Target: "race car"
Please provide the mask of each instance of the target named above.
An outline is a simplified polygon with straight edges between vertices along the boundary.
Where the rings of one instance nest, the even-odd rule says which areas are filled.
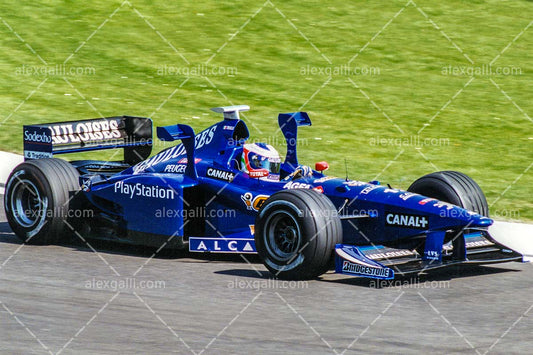
[[[215,112],[223,114],[223,120],[196,134],[191,126],[183,124],[157,127],[157,137],[163,141],[178,143],[150,157],[152,148],[152,121],[148,118],[125,116],[23,126],[25,161],[13,170],[6,185],[5,210],[11,229],[26,243],[41,244],[58,243],[73,235],[85,239],[102,239],[161,248],[188,248],[191,252],[214,253],[257,253],[267,268],[277,277],[287,279],[310,279],[318,277],[334,266],[337,273],[381,279],[459,264],[471,263],[482,264],[522,260],[522,255],[500,244],[492,237],[486,199],[479,186],[465,174],[453,171],[436,172],[419,178],[405,192],[376,181],[365,182],[324,175],[329,164],[319,161],[314,168],[300,164],[297,157],[298,128],[312,125],[308,113],[300,112],[279,114],[278,123],[288,145],[284,160],[270,144],[249,142],[249,129],[238,113],[250,109],[245,105],[213,108]],[[125,156],[121,161],[64,160],[53,157],[60,154],[122,147]],[[90,215],[77,213],[90,210]]]

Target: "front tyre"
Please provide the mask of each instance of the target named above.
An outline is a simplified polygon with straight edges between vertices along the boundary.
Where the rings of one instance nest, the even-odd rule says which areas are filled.
[[[315,278],[327,271],[331,264],[335,244],[342,242],[342,226],[335,207],[329,198],[317,191],[304,189],[295,189],[277,192],[267,199],[260,210],[256,219],[255,230],[255,243],[257,251],[266,267],[277,277],[284,279],[310,279]]]
[[[478,184],[470,177],[462,173],[454,171],[442,171],[429,174],[422,177],[413,182],[408,189],[409,192],[412,192],[453,204],[463,208],[477,213],[484,216],[489,216],[489,208],[484,194]]]
[[[41,159],[27,161],[19,165],[13,170],[8,179],[5,190],[4,205],[7,219],[11,228],[22,241],[29,244],[49,244],[58,242],[71,232],[69,220],[69,212],[73,207],[76,200],[75,196],[79,190],[79,172],[69,163],[60,159]]]

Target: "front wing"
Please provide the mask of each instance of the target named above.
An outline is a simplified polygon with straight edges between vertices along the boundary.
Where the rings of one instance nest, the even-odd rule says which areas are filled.
[[[351,245],[337,244],[335,251],[335,271],[342,274],[388,280],[400,275],[405,275],[460,264],[482,264],[499,263],[513,261],[523,261],[523,256],[516,252],[503,246],[480,232],[476,232],[464,236],[464,253],[454,253],[454,246],[451,242],[441,246],[440,251],[426,249],[422,255],[415,250],[399,249],[391,248],[379,245],[360,247]]]

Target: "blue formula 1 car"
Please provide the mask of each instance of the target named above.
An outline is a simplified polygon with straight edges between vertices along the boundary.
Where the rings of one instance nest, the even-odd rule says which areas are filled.
[[[297,157],[297,129],[312,124],[306,112],[279,114],[278,122],[288,145],[284,161],[271,145],[260,143],[248,143],[249,131],[238,112],[250,109],[243,105],[212,109],[224,116],[223,120],[196,134],[190,126],[182,124],[156,128],[160,140],[181,142],[149,158],[152,146],[152,121],[147,118],[125,116],[49,124],[24,126],[24,152],[26,161],[14,169],[6,185],[5,210],[10,225],[16,235],[27,243],[43,244],[59,242],[64,237],[74,234],[84,238],[96,238],[156,247],[187,248],[192,252],[217,253],[258,253],[267,268],[278,277],[288,279],[310,279],[323,274],[334,264],[337,273],[391,280],[395,276],[463,263],[492,263],[522,260],[522,255],[501,245],[491,237],[487,202],[479,186],[465,174],[451,171],[433,173],[416,180],[406,192],[383,185],[376,181],[364,182],[326,176],[327,162],[318,162],[314,169],[299,164]],[[52,157],[57,154],[101,149],[124,148],[124,161],[66,161]],[[77,212],[91,211],[89,216]]]

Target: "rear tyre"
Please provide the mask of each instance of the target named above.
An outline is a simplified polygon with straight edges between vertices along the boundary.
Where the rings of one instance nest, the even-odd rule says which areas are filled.
[[[313,190],[301,189],[294,189],[277,192],[268,198],[264,203],[256,219],[255,230],[255,242],[257,251],[266,267],[278,278],[295,280],[316,278],[328,270],[331,265],[335,244],[342,242],[342,226],[335,207],[329,198]]]
[[[28,244],[46,244],[57,243],[67,236],[72,234],[72,213],[68,212],[73,210],[76,200],[75,196],[79,190],[79,173],[71,164],[63,160],[54,158],[27,161],[17,166],[10,175],[6,185],[4,203],[5,211],[10,227],[21,240]]]
[[[463,208],[477,213],[484,216],[489,216],[489,208],[484,194],[476,182],[468,176],[462,173],[454,171],[444,171],[428,174],[418,179],[408,188],[408,192],[412,192],[453,204]]]

